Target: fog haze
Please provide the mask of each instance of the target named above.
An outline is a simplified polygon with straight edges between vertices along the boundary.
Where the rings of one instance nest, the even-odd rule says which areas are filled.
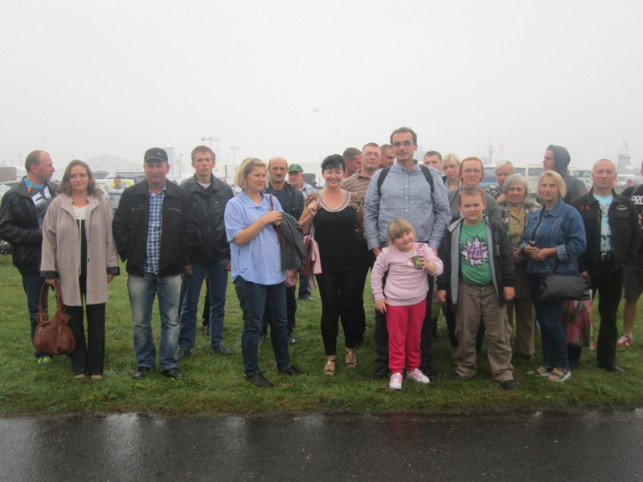
[[[394,1],[180,1],[19,1],[0,0],[0,163],[23,162],[27,152],[40,147],[51,153],[59,172],[71,158],[87,159],[107,153],[142,164],[143,151],[152,146],[171,146],[187,163],[191,149],[208,137],[222,164],[250,156],[264,158],[280,155],[292,162],[318,162],[326,155],[369,142],[385,143],[392,129],[406,124],[418,132],[420,148],[484,157],[493,148],[492,161],[505,158],[524,163],[541,162],[545,147],[551,143],[568,146],[574,165],[589,166],[600,157],[616,158],[626,139],[633,165],[643,161],[642,3],[634,1]]]

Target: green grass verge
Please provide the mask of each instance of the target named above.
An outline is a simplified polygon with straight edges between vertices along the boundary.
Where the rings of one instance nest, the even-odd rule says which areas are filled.
[[[567,383],[557,384],[525,375],[533,364],[518,360],[514,366],[516,379],[522,389],[515,393],[506,393],[491,378],[485,350],[480,359],[479,373],[473,380],[451,385],[445,379],[454,369],[444,323],[440,322],[434,367],[439,372],[428,387],[406,380],[402,391],[389,391],[387,381],[373,381],[371,377],[374,366],[372,318],[367,321],[368,327],[365,344],[358,351],[359,367],[346,370],[341,357],[334,378],[323,375],[324,356],[319,325],[320,306],[318,293],[314,292],[315,302],[299,302],[296,336],[298,342],[290,347],[292,360],[304,374],[298,377],[286,377],[277,373],[270,343],[260,346],[260,364],[266,377],[276,385],[270,389],[259,389],[244,381],[240,344],[242,322],[238,301],[231,285],[229,285],[224,342],[236,352],[232,357],[217,356],[209,350],[208,341],[200,328],[194,353],[179,364],[185,378],[178,381],[166,379],[156,370],[143,380],[135,381],[130,377],[137,367],[133,352],[130,311],[125,276],[118,277],[110,286],[110,300],[107,306],[107,339],[104,380],[97,382],[72,380],[69,359],[60,355],[49,368],[37,368],[30,342],[26,302],[19,275],[8,256],[0,256],[0,277],[2,284],[0,310],[0,415],[9,416],[50,414],[152,412],[167,415],[253,414],[283,412],[383,412],[462,413],[484,411],[525,411],[579,408],[630,408],[643,406],[642,361],[643,341],[618,352],[618,363],[629,369],[627,375],[608,373],[596,368],[594,351],[584,349],[580,367]],[[635,332],[636,340],[643,340],[640,315]],[[155,311],[153,323],[157,344],[160,323]],[[367,293],[367,313],[373,313],[371,295]],[[341,334],[337,347],[344,346]]]

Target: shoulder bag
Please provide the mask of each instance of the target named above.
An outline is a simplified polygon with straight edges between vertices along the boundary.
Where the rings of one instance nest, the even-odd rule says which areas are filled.
[[[567,250],[575,264],[577,273],[573,275],[561,275],[555,273],[559,265],[559,260],[557,259],[552,273],[544,276],[540,279],[539,288],[539,296],[540,300],[587,300],[591,299],[591,286],[590,277],[587,275],[578,274],[578,269],[576,259],[568,246]]]
[[[57,306],[57,310],[53,318],[49,321],[48,312],[48,300],[49,284],[44,284],[41,290],[37,318],[37,326],[34,335],[33,345],[36,350],[42,353],[51,355],[68,354],[74,350],[75,346],[75,338],[68,324],[71,316],[65,312],[62,296],[59,285],[55,287],[55,293]]]

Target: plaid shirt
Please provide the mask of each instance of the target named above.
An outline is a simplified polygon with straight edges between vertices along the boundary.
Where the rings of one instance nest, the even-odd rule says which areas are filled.
[[[148,191],[149,201],[148,233],[146,243],[146,259],[144,265],[144,271],[148,273],[152,273],[156,275],[159,273],[159,264],[162,228],[162,209],[164,197],[167,191],[167,185],[166,183],[158,194],[154,194]]]

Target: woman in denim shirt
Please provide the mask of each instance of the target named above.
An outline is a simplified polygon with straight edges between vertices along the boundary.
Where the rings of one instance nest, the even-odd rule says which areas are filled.
[[[529,278],[531,293],[541,330],[543,365],[529,373],[536,376],[547,377],[550,381],[563,382],[571,376],[567,354],[566,336],[560,320],[564,305],[563,300],[539,300],[538,289],[540,278],[553,272],[556,266],[556,274],[577,274],[576,258],[585,252],[586,246],[585,230],[581,216],[577,210],[563,201],[566,191],[564,180],[559,174],[553,171],[545,171],[538,180],[538,194],[544,206],[530,215],[525,233],[525,237],[520,247],[521,254],[528,257],[527,271]]]

